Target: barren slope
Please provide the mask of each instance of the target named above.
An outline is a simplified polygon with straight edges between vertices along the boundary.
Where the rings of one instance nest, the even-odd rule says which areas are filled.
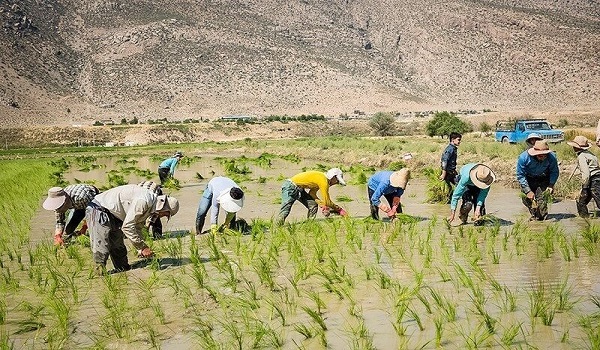
[[[473,109],[488,108],[511,111],[592,110],[599,108],[600,66],[600,7],[597,1],[456,1],[452,2],[389,0],[333,1],[329,0],[171,1],[88,1],[51,0],[43,3],[24,1],[0,1],[0,19],[3,24],[0,49],[0,116],[9,125],[89,123],[98,119],[127,117],[177,119],[220,116],[224,114],[330,114],[351,113],[356,109],[370,112],[433,109]]]

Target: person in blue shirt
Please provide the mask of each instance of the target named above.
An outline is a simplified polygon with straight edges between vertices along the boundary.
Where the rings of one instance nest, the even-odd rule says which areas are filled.
[[[493,171],[486,165],[479,163],[470,163],[465,165],[460,169],[459,180],[452,194],[450,206],[451,212],[448,221],[452,222],[455,218],[456,207],[460,198],[462,201],[459,217],[464,225],[467,221],[469,212],[474,208],[474,212],[473,221],[478,225],[483,223],[480,219],[485,213],[485,200],[489,192],[491,184],[495,181],[496,177]]]
[[[368,183],[368,194],[370,205],[371,217],[376,220],[379,220],[379,210],[382,210],[391,220],[395,217],[396,213],[402,213],[402,209],[400,201],[410,177],[410,171],[405,168],[398,171],[379,171],[369,178]],[[387,203],[380,200],[382,196],[386,199]]]
[[[442,171],[439,179],[446,182],[449,189],[449,196],[448,203],[450,200],[452,195],[452,191],[458,180],[457,175],[457,148],[460,144],[463,136],[459,133],[451,132],[449,136],[450,141],[442,154],[441,159],[441,169]]]
[[[174,176],[174,172],[176,167],[178,163],[183,157],[182,151],[178,151],[171,157],[166,159],[160,164],[158,168],[158,172],[161,183],[161,185],[165,183],[168,178]]]
[[[523,204],[527,207],[531,215],[530,220],[544,220],[547,216],[547,204],[544,198],[544,193],[552,193],[555,184],[559,176],[558,162],[556,157],[549,148],[546,140],[537,140],[533,147],[526,150],[518,158],[516,170],[516,176],[524,195],[522,199]]]

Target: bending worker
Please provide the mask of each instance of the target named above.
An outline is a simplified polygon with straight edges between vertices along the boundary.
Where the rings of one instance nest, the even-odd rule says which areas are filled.
[[[44,209],[55,211],[56,221],[54,240],[55,245],[62,245],[74,235],[81,234],[85,234],[88,225],[84,224],[79,232],[75,231],[85,216],[85,209],[88,203],[92,201],[99,191],[95,186],[87,184],[75,184],[64,187],[64,189],[60,187],[53,187],[48,190],[48,196],[42,205]],[[66,212],[71,209],[70,215],[66,219]]]
[[[144,241],[141,232],[148,218],[152,215],[169,218],[177,213],[179,209],[179,203],[176,198],[165,195],[157,195],[149,189],[132,184],[115,187],[96,196],[88,205],[86,209],[86,219],[89,226],[91,247],[96,268],[98,273],[105,273],[109,255],[116,271],[126,271],[131,269],[127,256],[127,250],[124,242],[125,236],[129,239],[141,257],[148,258],[155,255]]]
[[[342,171],[338,168],[332,168],[325,173],[318,171],[309,171],[300,173],[295,175],[291,178],[284,181],[281,191],[281,208],[278,217],[278,223],[283,224],[288,216],[295,201],[299,201],[308,209],[307,218],[315,218],[318,209],[318,205],[322,206],[324,216],[327,216],[332,212],[343,216],[347,215],[346,211],[331,201],[329,193],[329,188],[335,184],[346,185],[344,180]],[[317,195],[318,190],[321,194],[322,200]]]
[[[402,207],[400,202],[410,176],[410,172],[406,167],[398,171],[379,171],[369,178],[368,183],[368,195],[370,206],[371,217],[376,220],[379,220],[379,210],[382,210],[391,219],[395,218],[396,213],[402,213]],[[381,200],[382,195],[386,199],[387,203]]]
[[[238,185],[232,180],[226,177],[218,176],[210,180],[207,185],[200,200],[196,218],[196,234],[201,234],[208,211],[211,210],[211,216],[210,221],[212,234],[222,230],[226,227],[232,228],[235,222],[236,214],[243,207],[244,201],[244,193]],[[225,223],[218,227],[218,214],[221,207],[226,213]]]
[[[169,177],[173,177],[175,169],[178,163],[183,157],[182,151],[177,151],[173,156],[166,159],[159,165],[158,170],[159,177],[162,185],[166,182]]]

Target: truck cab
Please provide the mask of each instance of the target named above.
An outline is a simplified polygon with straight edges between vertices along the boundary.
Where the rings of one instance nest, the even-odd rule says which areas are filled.
[[[553,129],[546,119],[526,119],[528,120],[505,121],[497,121],[495,137],[496,141],[504,143],[517,143],[524,142],[529,134],[534,133],[534,132],[540,134],[548,143],[556,143],[564,140],[564,132],[557,129]]]

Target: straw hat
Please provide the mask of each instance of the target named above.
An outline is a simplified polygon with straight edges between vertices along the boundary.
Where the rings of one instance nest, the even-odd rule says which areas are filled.
[[[392,173],[390,177],[390,182],[391,186],[398,188],[402,188],[405,189],[408,181],[410,177],[410,171],[406,168],[404,168]]]
[[[575,137],[573,141],[568,141],[567,144],[573,147],[579,148],[580,149],[585,150],[591,147],[591,145],[586,137],[580,135]]]
[[[221,208],[227,212],[231,213],[235,213],[239,211],[243,207],[244,201],[244,193],[240,188],[236,187],[232,187],[221,192],[217,199],[218,203],[219,203]]]
[[[67,195],[63,188],[59,187],[53,187],[48,190],[48,196],[43,203],[43,208],[47,210],[57,210],[63,206],[67,199]]]
[[[485,189],[491,186],[491,184],[495,181],[496,177],[493,171],[487,166],[483,164],[477,164],[471,169],[469,173],[469,177],[471,181],[476,186],[481,189]]]
[[[548,145],[546,140],[539,140],[535,142],[534,146],[528,149],[527,151],[529,155],[533,156],[547,154],[551,152]]]

